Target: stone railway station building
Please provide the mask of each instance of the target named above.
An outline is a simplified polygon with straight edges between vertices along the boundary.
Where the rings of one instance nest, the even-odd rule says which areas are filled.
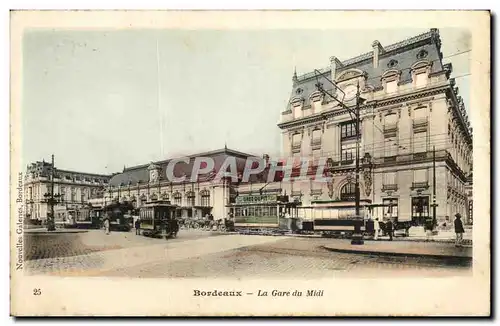
[[[443,62],[439,30],[432,29],[428,32],[390,45],[384,45],[377,41],[372,43],[370,52],[343,61],[331,56],[329,66],[302,75],[293,74],[289,102],[280,114],[279,131],[282,135],[282,157],[307,157],[313,162],[305,179],[293,178],[289,181],[280,181],[279,177],[269,184],[262,175],[253,176],[247,183],[234,182],[227,178],[217,182],[213,182],[213,173],[203,176],[195,182],[172,183],[166,177],[165,169],[169,160],[131,167],[111,176],[94,175],[81,173],[83,181],[71,183],[71,189],[76,188],[76,198],[85,199],[94,206],[101,206],[110,200],[131,201],[138,207],[147,201],[166,199],[179,206],[177,216],[182,217],[201,217],[211,213],[216,219],[227,217],[230,205],[239,196],[266,193],[285,194],[308,209],[303,210],[303,218],[346,217],[354,215],[354,193],[356,138],[360,133],[360,182],[361,204],[376,203],[391,204],[393,208],[386,212],[399,220],[413,220],[419,223],[432,216],[433,188],[436,188],[437,219],[440,224],[453,220],[454,213],[461,213],[465,221],[472,221],[472,132],[463,101],[452,77],[452,64]],[[195,157],[207,156],[215,160],[215,174],[228,156],[236,157],[238,173],[243,173],[246,159],[253,155],[225,148],[220,150],[192,155],[188,164],[178,162],[174,175],[190,175]],[[360,107],[361,123],[358,131],[351,115],[337,100],[352,108],[356,107],[356,92],[359,84],[361,101]],[[314,178],[321,157],[327,160],[327,170],[332,179],[328,182],[317,182]],[[46,180],[35,181],[26,182],[27,191],[33,189]],[[47,208],[37,208],[35,216],[43,216]],[[435,154],[436,184],[433,184],[433,158]],[[328,94],[322,94],[315,85],[319,82]],[[27,170],[39,169],[39,161]],[[323,76],[336,83],[336,88]]]

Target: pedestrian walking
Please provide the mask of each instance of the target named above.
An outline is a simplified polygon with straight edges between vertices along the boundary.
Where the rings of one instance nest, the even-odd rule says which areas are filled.
[[[378,238],[380,231],[380,224],[378,218],[375,218],[374,225],[374,240],[378,240]]]
[[[425,222],[425,226],[426,236],[426,241],[430,241],[432,237],[433,230],[434,228],[433,221],[431,218],[427,218]]]
[[[140,220],[138,217],[135,222],[135,233],[136,235],[140,235]]]
[[[459,213],[455,214],[456,219],[454,221],[454,226],[456,235],[456,239],[455,246],[457,247],[462,246],[463,237],[464,229],[463,224],[461,220],[461,215],[462,214]]]
[[[106,234],[107,235],[111,234],[110,233],[110,222],[108,217],[106,217],[104,221],[104,226]]]
[[[386,224],[385,224],[387,235],[388,233],[391,242],[393,239],[394,226],[392,221],[391,218],[388,218]]]

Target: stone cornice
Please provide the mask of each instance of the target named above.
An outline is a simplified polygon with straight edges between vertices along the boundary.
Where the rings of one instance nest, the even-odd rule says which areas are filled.
[[[472,149],[472,137],[470,133],[466,123],[464,117],[461,113],[459,107],[461,103],[460,102],[453,88],[454,82],[454,80],[452,81],[447,89],[449,96],[450,100],[451,98],[452,103],[449,103],[449,107],[452,111],[455,118],[460,122],[459,124],[463,133],[465,133],[466,137],[466,141]]]
[[[386,99],[376,100],[371,100],[360,106],[360,112],[369,108],[392,106],[402,103],[447,92],[450,86],[445,84],[431,88],[428,88],[400,95]],[[279,123],[278,126],[281,129],[286,129],[306,125],[315,122],[327,119],[331,117],[348,114],[348,110],[341,108],[336,108],[314,115],[295,120]],[[354,109],[355,105],[350,107]]]

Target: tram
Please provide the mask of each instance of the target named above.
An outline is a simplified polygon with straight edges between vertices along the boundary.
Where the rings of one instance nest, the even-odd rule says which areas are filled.
[[[126,213],[133,211],[134,209],[133,205],[128,202],[121,202],[113,201],[105,206],[102,210],[101,223],[104,222],[104,218],[109,218],[110,222],[110,230],[119,231],[130,231],[132,226],[132,222]]]
[[[356,226],[360,226],[360,231],[366,236],[374,235],[374,219],[378,218],[381,230],[385,234],[385,221],[388,217],[392,219],[395,231],[404,229],[404,234],[408,235],[412,222],[398,220],[397,213],[397,206],[389,204],[373,204],[368,200],[361,200],[359,214],[357,215],[352,201],[318,201],[309,206],[302,206],[300,201],[290,202],[288,197],[277,194],[239,194],[234,203],[227,205],[233,218],[235,230],[241,233],[303,233],[320,234],[324,236],[341,236],[349,237],[354,233]]]
[[[179,230],[179,225],[175,215],[177,205],[172,205],[169,201],[164,200],[160,201],[147,202],[144,206],[140,207],[139,212],[140,230],[142,235],[153,237],[163,237],[167,239],[171,237],[176,237]]]
[[[233,218],[235,231],[245,233],[251,233],[255,232],[264,233],[282,233],[292,231],[297,231],[301,228],[299,227],[296,208],[299,203],[293,202],[289,202],[288,197],[277,194],[248,194],[238,196],[234,203],[228,205],[230,214]]]

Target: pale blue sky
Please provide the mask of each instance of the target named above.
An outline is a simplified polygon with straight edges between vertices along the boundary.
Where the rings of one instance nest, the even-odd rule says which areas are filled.
[[[264,30],[255,31],[233,30],[156,30],[90,31],[34,30],[26,33],[24,37],[22,116],[23,165],[42,159],[49,160],[52,153],[56,155],[56,167],[87,172],[101,173],[121,171],[122,167],[141,164],[174,156],[218,149],[227,144],[229,148],[260,155],[264,153],[278,154],[281,146],[280,133],[277,123],[290,95],[294,66],[299,75],[329,65],[329,57],[334,55],[343,60],[371,51],[371,42],[376,39],[387,45],[421,33],[428,29],[401,29],[387,30],[374,29],[370,30]],[[443,56],[470,49],[471,42],[468,31],[456,29],[440,29]],[[443,61],[454,63],[453,77],[469,73],[469,52]],[[456,80],[469,112],[469,77],[463,77]],[[163,158],[160,147],[160,111],[163,116]],[[157,70],[156,41],[159,45],[160,66]],[[160,107],[158,108],[158,70],[160,79]]]

